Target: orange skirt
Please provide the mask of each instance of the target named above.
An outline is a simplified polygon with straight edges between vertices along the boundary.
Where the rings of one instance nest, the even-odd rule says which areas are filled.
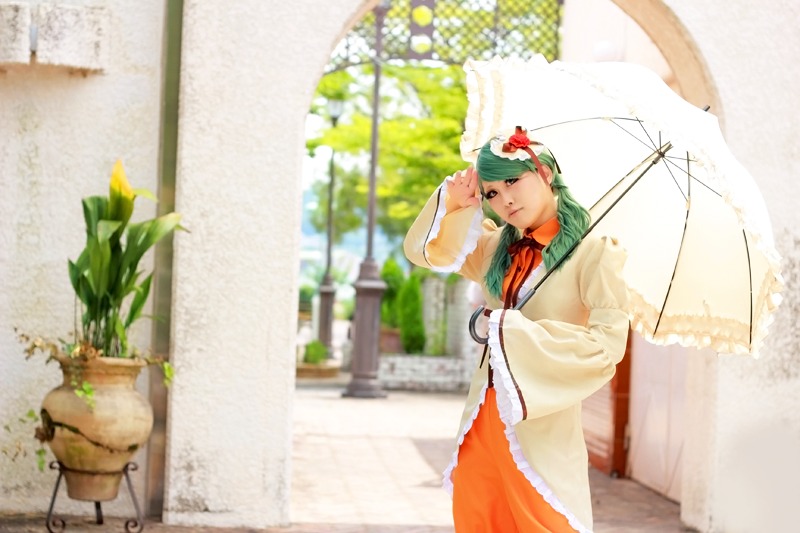
[[[516,467],[505,433],[505,425],[500,418],[497,406],[495,389],[490,387],[486,392],[485,401],[458,451],[458,463],[452,474],[453,488],[453,513],[456,533],[520,533],[574,532],[566,517],[553,509]]]

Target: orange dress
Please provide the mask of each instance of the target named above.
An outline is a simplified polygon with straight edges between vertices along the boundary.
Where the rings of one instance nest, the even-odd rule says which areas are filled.
[[[453,473],[453,515],[457,533],[501,532],[505,533],[522,532],[529,533],[574,532],[566,517],[552,508],[519,470],[509,449],[505,425],[501,420],[497,405],[496,392],[491,382],[487,389],[484,404],[458,452],[458,464]],[[522,238],[512,246],[512,262],[502,283],[505,308],[513,307],[524,294],[521,289],[526,279],[542,261],[541,249],[553,239],[561,228],[556,217]]]

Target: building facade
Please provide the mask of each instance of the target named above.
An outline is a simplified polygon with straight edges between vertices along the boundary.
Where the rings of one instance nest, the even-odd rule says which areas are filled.
[[[69,7],[57,2],[0,2],[0,208],[5,222],[0,228],[0,377],[0,420],[11,420],[39,404],[44,393],[59,382],[57,370],[24,359],[13,328],[62,336],[72,329],[73,303],[65,263],[83,246],[81,198],[99,192],[116,158],[123,158],[133,185],[170,194],[164,183],[165,168],[174,171],[174,203],[191,232],[176,235],[171,260],[157,266],[172,273],[156,288],[155,301],[168,300],[170,327],[165,334],[142,327],[137,334],[141,344],[164,343],[179,376],[165,400],[163,436],[136,460],[164,467],[139,471],[135,486],[150,504],[163,507],[163,521],[173,524],[260,527],[289,523],[291,431],[301,181],[305,115],[332,48],[376,1],[346,0],[285,2],[254,0],[184,0],[177,20],[169,15],[171,2],[73,1]],[[800,299],[797,280],[800,266],[800,189],[794,179],[800,168],[797,146],[800,70],[799,5],[789,0],[754,3],[743,0],[617,0],[615,4],[634,19],[664,56],[682,93],[693,103],[709,103],[721,119],[730,148],[757,179],[771,214],[776,245],[784,258],[785,298],[760,360],[709,355],[688,358],[681,518],[700,531],[740,531],[756,517],[776,531],[793,507],[785,498],[800,491],[800,467],[794,451],[800,448],[800,364],[795,326]],[[35,472],[31,461],[0,459],[0,511],[44,511],[49,501],[53,477]],[[180,39],[179,83],[170,82],[169,45]],[[0,448],[10,452],[26,431],[0,433]],[[180,106],[168,97],[172,87]]]

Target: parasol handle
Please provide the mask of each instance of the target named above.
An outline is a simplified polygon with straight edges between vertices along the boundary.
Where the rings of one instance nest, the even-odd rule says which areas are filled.
[[[469,321],[469,332],[472,338],[478,343],[484,345],[488,343],[488,337],[481,337],[476,330],[476,323],[481,314],[487,315],[488,317],[492,310],[488,309],[481,305],[472,314]],[[539,285],[531,289],[513,308],[515,310],[521,309],[530,299],[535,293]]]
[[[485,307],[481,305],[475,310],[471,316],[469,323],[469,332],[471,336],[478,344],[482,344],[484,345],[488,343],[488,337],[482,337],[477,333],[476,328],[476,322],[480,315],[484,313]]]

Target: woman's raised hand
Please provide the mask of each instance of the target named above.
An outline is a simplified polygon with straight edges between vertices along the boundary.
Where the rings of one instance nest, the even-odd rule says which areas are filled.
[[[480,199],[478,193],[478,176],[474,167],[471,166],[466,169],[456,172],[452,177],[448,178],[448,196],[447,207],[448,211],[471,206],[480,206]]]

